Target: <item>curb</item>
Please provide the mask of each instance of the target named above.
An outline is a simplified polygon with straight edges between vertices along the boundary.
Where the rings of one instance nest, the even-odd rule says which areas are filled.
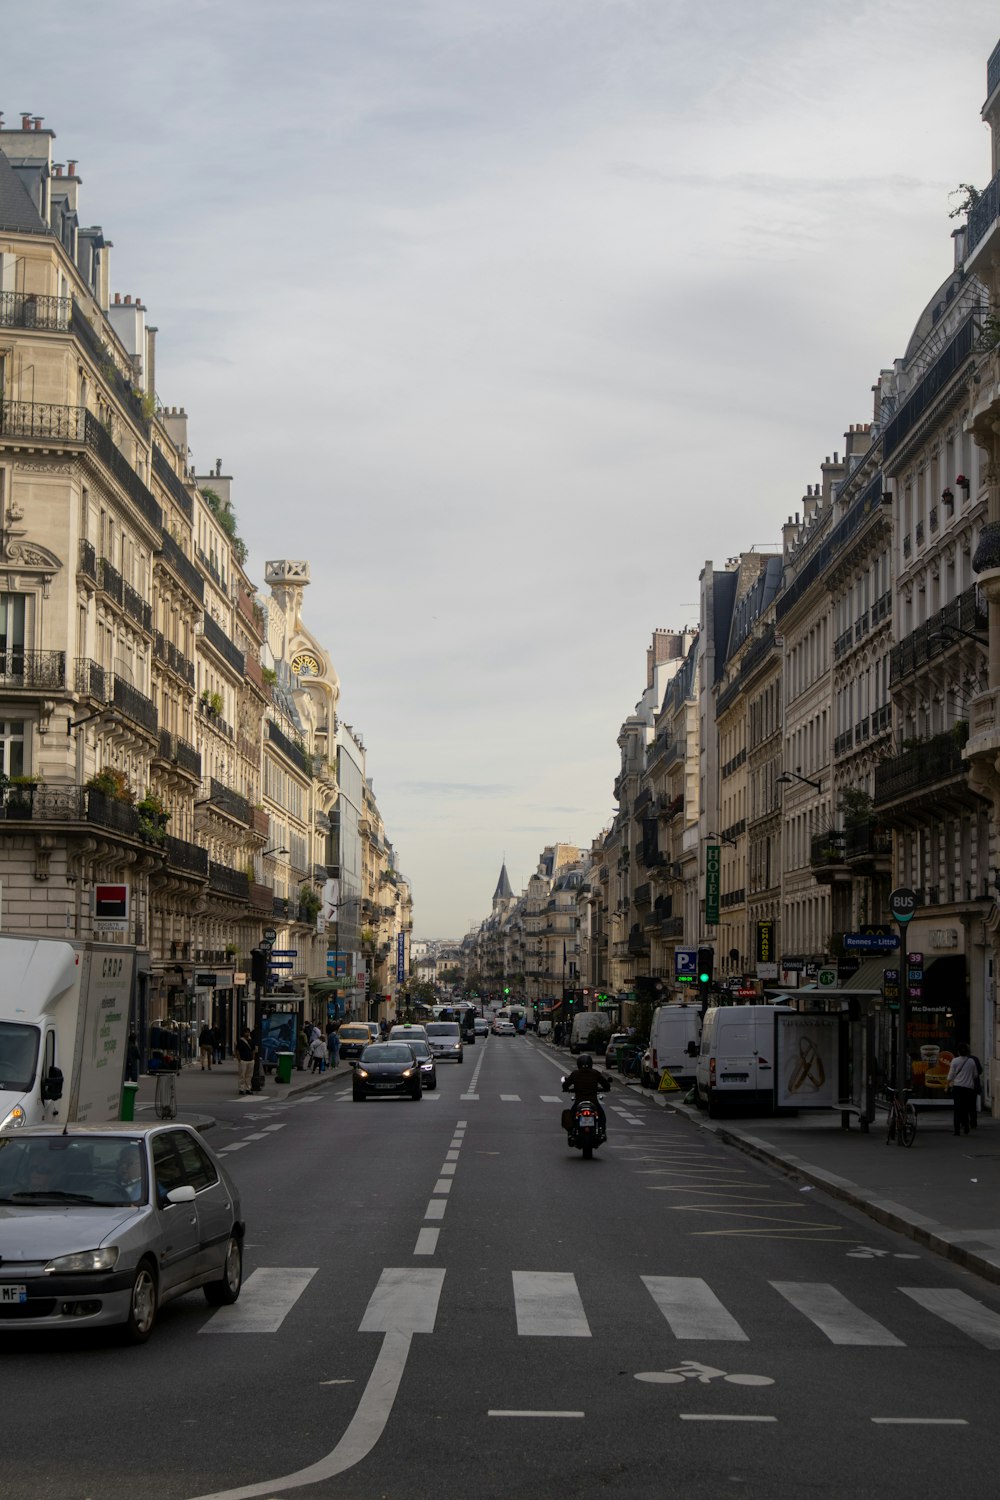
[[[688,1121],[691,1127],[715,1136],[721,1141],[794,1178],[817,1188],[856,1209],[884,1227],[906,1236],[924,1248],[994,1283],[1000,1284],[1000,1252],[985,1244],[976,1250],[974,1236],[969,1243],[968,1232],[958,1231],[953,1237],[935,1221],[903,1206],[875,1195],[853,1182],[815,1166],[789,1152],[780,1151],[760,1139],[731,1126],[720,1125],[692,1113],[689,1107],[647,1090],[642,1090],[642,1096]],[[636,1092],[621,1080],[612,1076],[612,1082],[629,1094]]]

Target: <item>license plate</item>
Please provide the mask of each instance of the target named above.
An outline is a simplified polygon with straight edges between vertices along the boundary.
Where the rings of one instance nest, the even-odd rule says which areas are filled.
[[[26,1284],[9,1284],[0,1286],[0,1303],[24,1303],[28,1300]]]
[[[390,1090],[398,1085],[391,1083],[376,1083],[373,1088],[380,1090]]]

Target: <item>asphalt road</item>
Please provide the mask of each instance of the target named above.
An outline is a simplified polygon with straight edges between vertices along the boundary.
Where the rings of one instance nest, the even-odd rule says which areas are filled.
[[[994,1471],[995,1383],[1000,1355],[1000,1291],[693,1130],[684,1119],[617,1090],[610,1097],[608,1142],[591,1163],[567,1149],[558,1123],[561,1056],[530,1039],[496,1037],[467,1049],[464,1066],[440,1065],[437,1097],[351,1104],[348,1080],[278,1103],[234,1099],[210,1137],[241,1187],[248,1226],[245,1291],[235,1308],[210,1310],[198,1292],[164,1308],[150,1344],[123,1350],[107,1336],[4,1337],[2,1491],[23,1500],[120,1500],[150,1491],[160,1500],[292,1495],[340,1500],[508,1500],[606,1496],[798,1500],[921,1495],[933,1475],[977,1493]]]

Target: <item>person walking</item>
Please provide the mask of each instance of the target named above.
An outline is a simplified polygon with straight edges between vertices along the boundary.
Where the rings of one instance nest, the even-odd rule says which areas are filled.
[[[321,1074],[325,1067],[327,1059],[327,1043],[318,1028],[314,1028],[313,1036],[310,1044],[311,1072]]]
[[[336,1069],[339,1062],[339,1047],[340,1047],[338,1030],[336,1025],[331,1024],[327,1039],[328,1058],[331,1069]]]
[[[213,1050],[213,1062],[220,1065],[223,1061],[224,1047],[222,1030],[218,1025],[214,1025],[211,1029],[212,1030]]]
[[[967,1044],[960,1043],[949,1067],[947,1083],[953,1094],[954,1112],[954,1132],[956,1136],[969,1134],[972,1123],[972,1113],[975,1109],[978,1083],[978,1069]]]
[[[249,1027],[244,1027],[237,1042],[238,1080],[238,1095],[249,1095],[251,1091],[253,1069],[256,1052]]]
[[[202,1027],[199,1037],[199,1045],[201,1070],[211,1070],[213,1062],[214,1042],[212,1029],[207,1024]]]

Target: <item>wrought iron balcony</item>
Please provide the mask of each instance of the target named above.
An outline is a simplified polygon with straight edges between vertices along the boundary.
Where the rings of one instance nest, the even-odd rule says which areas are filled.
[[[815,879],[821,882],[828,882],[840,878],[849,878],[849,873],[846,867],[846,854],[845,837],[842,831],[830,830],[812,837],[810,849],[810,865]]]
[[[126,613],[147,632],[152,633],[152,607],[136,590],[126,583],[124,587],[123,605]]]
[[[218,810],[223,812],[237,822],[245,826],[250,824],[251,805],[247,799],[212,776],[209,783],[209,801]]]
[[[972,253],[993,227],[1000,216],[1000,170],[979,197],[969,213],[966,243],[966,257],[971,257]],[[993,67],[996,51],[990,61],[990,66]]]
[[[32,651],[16,648],[0,653],[0,685],[6,690],[46,690],[66,688],[66,657],[63,651]]]
[[[273,720],[267,719],[268,740],[275,745],[307,776],[311,776],[313,772],[312,758],[304,748],[297,745],[287,737]]]
[[[164,847],[168,866],[207,878],[209,871],[208,851],[201,846],[166,835]]]
[[[240,900],[249,902],[249,879],[246,873],[209,860],[208,875],[209,890]]]
[[[158,732],[158,716],[155,706],[151,700],[117,675],[113,679],[112,703],[125,716],[150,731]]]
[[[683,938],[684,932],[684,920],[682,916],[672,916],[662,919],[660,926],[660,936],[665,939],[674,939]]]
[[[86,408],[50,403],[37,403],[2,399],[0,403],[0,436],[28,438],[40,440],[84,442]]]
[[[171,496],[188,520],[193,520],[193,500],[180,479],[174,472],[167,459],[158,446],[154,444],[152,451],[152,466],[155,476]]]
[[[88,577],[96,584],[98,576],[96,551],[94,545],[86,540],[82,540],[80,544],[78,571]]]
[[[68,331],[70,323],[71,299],[64,297],[7,291],[0,293],[0,327],[36,329],[47,331]]]
[[[203,638],[233,670],[240,677],[245,676],[245,655],[228,636],[211,616],[207,612],[204,616],[204,631]]]
[[[176,578],[201,605],[204,601],[204,580],[193,563],[186,556],[179,545],[169,533],[164,531],[161,538],[157,562],[165,564],[172,571]]]
[[[201,756],[188,742],[166,730],[160,729],[158,759],[174,765],[201,781]]]
[[[850,825],[846,828],[844,851],[846,860],[853,866],[861,864],[885,866],[887,870],[892,854],[892,832],[873,820],[867,820],[858,824]]]
[[[963,723],[956,726],[955,731],[947,731],[914,746],[902,754],[889,758],[875,767],[875,805],[884,809],[903,800],[933,791],[942,793],[950,782],[948,790],[958,792],[961,802],[977,801],[967,786],[967,764],[965,753],[968,725]],[[961,796],[963,789],[968,795]]]

